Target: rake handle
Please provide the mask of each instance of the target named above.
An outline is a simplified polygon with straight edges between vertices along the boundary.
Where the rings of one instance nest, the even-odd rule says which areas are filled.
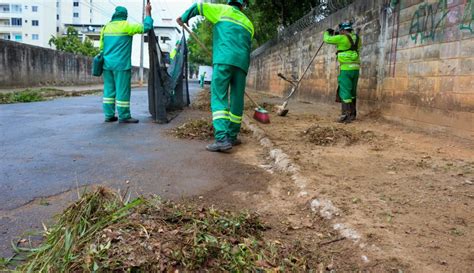
[[[184,24],[182,25],[186,32],[188,32],[196,41],[201,47],[204,51],[205,50],[211,57],[212,55],[211,51],[207,48],[197,36],[194,32],[193,32]]]

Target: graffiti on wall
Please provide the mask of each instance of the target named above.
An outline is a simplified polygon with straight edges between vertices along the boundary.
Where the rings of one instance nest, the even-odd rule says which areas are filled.
[[[474,0],[466,0],[464,11],[460,27],[461,30],[467,30],[471,32],[469,33],[474,33],[474,28],[473,24],[474,18]]]
[[[435,40],[437,31],[441,26],[449,12],[447,0],[440,0],[436,3],[431,4],[425,3],[419,6],[415,13],[413,14],[410,26],[410,31],[411,39],[416,43],[420,42],[422,43],[429,39],[433,41]]]

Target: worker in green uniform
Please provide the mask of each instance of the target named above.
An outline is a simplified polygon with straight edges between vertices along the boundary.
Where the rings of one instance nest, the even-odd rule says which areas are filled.
[[[353,28],[352,23],[348,22],[339,24],[339,33],[335,33],[334,29],[328,29],[324,34],[323,40],[327,43],[336,45],[337,49],[337,55],[340,66],[340,73],[338,77],[338,93],[342,106],[342,113],[339,122],[344,123],[349,123],[356,119],[357,113],[356,101],[357,97],[357,86],[359,77],[360,65],[360,51],[362,42],[359,36],[353,32]]]
[[[240,131],[244,106],[244,96],[247,74],[250,62],[251,44],[254,33],[254,28],[252,23],[242,11],[248,2],[244,0],[228,0],[226,4],[198,3],[191,6],[177,21],[181,25],[188,22],[193,17],[199,15],[203,16],[214,25],[213,30],[213,73],[211,89],[211,106],[213,121],[215,140],[213,144],[207,146],[207,150],[214,152],[231,150],[232,147],[241,143],[238,137]],[[229,85],[230,87],[230,103],[228,99]]]
[[[205,73],[201,74],[200,79],[200,87],[203,88],[204,88],[205,80],[207,72],[203,72]]]
[[[105,122],[114,122],[118,120],[121,123],[138,123],[139,121],[131,117],[130,110],[131,82],[131,55],[133,34],[142,34],[153,29],[153,21],[151,17],[151,4],[146,5],[146,17],[143,24],[132,24],[127,22],[128,13],[126,7],[117,6],[110,22],[103,27],[100,36],[100,49],[104,57],[103,75],[104,83],[103,107],[105,116]],[[115,106],[117,106],[118,118],[115,115]]]
[[[179,48],[181,44],[181,40],[178,40],[175,45],[175,48],[171,51],[170,56],[170,60],[173,61],[177,54],[179,50]]]

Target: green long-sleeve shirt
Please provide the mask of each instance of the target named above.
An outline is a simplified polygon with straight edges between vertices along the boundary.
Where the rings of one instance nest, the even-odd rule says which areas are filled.
[[[100,39],[100,49],[104,55],[104,69],[109,70],[127,70],[131,69],[131,56],[133,35],[146,33],[153,28],[153,19],[148,15],[144,20],[144,24],[134,24],[127,22],[125,18],[121,19],[120,18],[112,21],[105,25],[101,32]]]
[[[214,25],[213,30],[213,64],[223,64],[236,66],[247,72],[250,64],[251,43],[254,33],[254,27],[250,20],[237,8],[229,5],[206,3],[193,4],[181,17],[186,24],[193,16],[202,15]]]
[[[341,65],[341,70],[360,70],[360,53],[359,55],[362,43],[360,38],[359,40],[358,51],[350,50],[346,51],[351,48],[351,43],[349,39],[346,35],[336,35],[332,36],[326,31],[323,38],[324,42],[336,45],[338,51],[345,51],[343,52],[338,53],[338,60]],[[356,42],[357,38],[356,34],[351,34],[354,43]]]

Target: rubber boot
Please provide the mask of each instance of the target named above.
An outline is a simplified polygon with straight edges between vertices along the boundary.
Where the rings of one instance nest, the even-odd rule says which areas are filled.
[[[127,119],[119,120],[119,123],[128,124],[134,124],[139,123],[139,120],[138,119],[131,118]]]
[[[356,120],[357,114],[357,106],[356,99],[353,99],[352,103],[351,104],[351,112],[350,117],[351,121],[352,121]]]
[[[118,121],[118,119],[115,115],[114,117],[108,118],[105,119],[106,124],[107,123],[110,123]]]
[[[207,146],[206,149],[211,152],[224,152],[232,149],[232,143],[227,137],[226,139],[220,140],[216,140],[214,143]]]
[[[353,120],[350,119],[351,113],[351,103],[341,103],[341,115],[338,121],[340,123],[349,123]]]

